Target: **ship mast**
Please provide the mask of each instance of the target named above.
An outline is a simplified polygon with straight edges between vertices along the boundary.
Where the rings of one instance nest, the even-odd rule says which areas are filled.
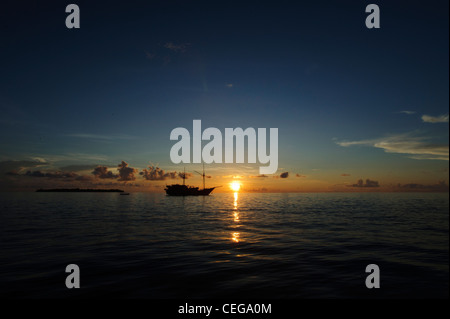
[[[202,174],[197,171],[194,171],[203,177],[203,189],[205,189],[205,177],[204,166],[204,162],[203,165],[203,174]]]

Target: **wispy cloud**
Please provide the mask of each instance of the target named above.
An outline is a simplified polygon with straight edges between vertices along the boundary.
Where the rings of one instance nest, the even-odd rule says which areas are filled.
[[[415,183],[405,184],[398,184],[398,186],[396,186],[402,190],[408,190],[429,191],[435,191],[448,192],[449,188],[448,184],[445,181],[441,181],[436,184],[427,185]]]
[[[249,178],[267,178],[268,176],[264,174],[259,174],[261,175],[250,175]]]
[[[404,110],[402,111],[396,113],[398,113],[410,115],[416,114],[416,112],[414,111]]]
[[[147,51],[145,51],[146,57],[151,60],[155,58],[156,56],[156,54],[155,53],[151,53]]]
[[[31,157],[31,159],[40,163],[46,164],[47,162],[47,160],[41,157]]]
[[[148,50],[144,50],[145,55],[146,59],[151,61],[154,63],[160,63],[164,66],[170,64],[173,60],[177,59],[177,56],[181,56],[188,52],[190,47],[191,47],[191,43],[176,43],[172,41],[167,41],[169,42],[160,43],[151,46]]]
[[[34,177],[40,177],[55,178],[59,179],[60,178],[73,178],[78,176],[79,175],[73,172],[64,172],[60,171],[52,172],[44,172],[37,170],[39,171],[28,171],[23,175]]]
[[[92,162],[104,162],[108,161],[108,157],[104,155],[98,154],[76,153],[66,153],[64,154],[39,154],[38,157],[32,157],[31,159],[37,162],[39,162],[43,165],[51,165],[55,163],[62,162],[71,162],[69,163],[78,162],[83,162],[87,161]]]
[[[31,160],[33,161],[25,160],[11,160],[7,161],[4,161],[0,162],[0,175],[3,175],[7,173],[10,175],[15,175],[25,170],[38,167],[47,166],[47,162],[38,160]]]
[[[123,134],[102,135],[100,134],[79,133],[78,133],[73,133],[75,134],[67,134],[66,136],[78,138],[90,139],[101,140],[132,140],[137,138],[134,136]]]
[[[386,153],[392,153],[409,154],[411,159],[425,160],[423,159],[444,160],[449,160],[449,145],[430,141],[430,138],[422,136],[415,136],[411,133],[407,133],[405,134],[393,135],[378,139],[354,141],[347,141],[335,142],[339,145],[344,147],[357,146],[369,146],[383,149]]]
[[[190,44],[191,43],[186,43],[176,44],[172,42],[167,42],[164,44],[164,48],[168,49],[175,52],[184,52],[189,48]]]
[[[60,167],[59,168],[60,170],[65,171],[72,171],[77,172],[91,170],[99,165],[97,164],[82,164],[80,165],[77,164],[73,165],[68,165]]]
[[[423,115],[422,118],[423,122],[430,123],[448,123],[449,121],[449,114],[445,114],[443,115],[437,116]]]

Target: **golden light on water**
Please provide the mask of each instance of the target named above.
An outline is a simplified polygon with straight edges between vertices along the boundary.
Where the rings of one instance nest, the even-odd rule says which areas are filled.
[[[234,211],[233,213],[234,217],[234,221],[236,224],[235,228],[239,227],[240,217],[239,219],[238,202],[238,193],[236,190],[234,193],[234,203],[233,201]],[[238,232],[233,232],[232,235],[232,241],[239,243],[240,239],[239,240],[240,233]]]
[[[238,206],[238,194],[236,191],[234,194],[234,204],[233,202],[234,210],[235,210],[234,213],[234,220],[235,222],[239,222],[239,214],[237,210]]]
[[[239,191],[241,186],[241,184],[239,182],[235,181],[231,182],[230,185],[231,190],[233,190],[235,192]]]

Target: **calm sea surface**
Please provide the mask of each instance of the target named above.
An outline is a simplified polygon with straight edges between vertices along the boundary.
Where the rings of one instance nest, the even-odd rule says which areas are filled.
[[[162,194],[133,193],[129,196],[120,196],[116,193],[0,193],[0,296],[18,298],[68,297],[72,296],[102,298],[219,298],[223,297],[260,298],[449,298],[449,194],[409,193],[262,194],[216,194],[206,197],[173,198]],[[81,289],[66,289],[65,266],[76,263],[80,268]],[[381,289],[368,289],[365,285],[367,264],[377,264],[380,269]]]

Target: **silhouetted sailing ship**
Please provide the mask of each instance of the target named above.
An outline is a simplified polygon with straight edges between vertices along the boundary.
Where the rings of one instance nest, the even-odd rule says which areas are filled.
[[[167,195],[174,196],[206,196],[210,194],[216,187],[209,188],[205,188],[205,178],[204,167],[203,170],[203,174],[200,173],[196,171],[195,172],[199,174],[203,177],[203,189],[199,189],[199,187],[196,187],[185,185],[186,173],[184,172],[181,177],[183,178],[183,183],[182,185],[178,184],[166,185],[166,186],[165,190]]]

